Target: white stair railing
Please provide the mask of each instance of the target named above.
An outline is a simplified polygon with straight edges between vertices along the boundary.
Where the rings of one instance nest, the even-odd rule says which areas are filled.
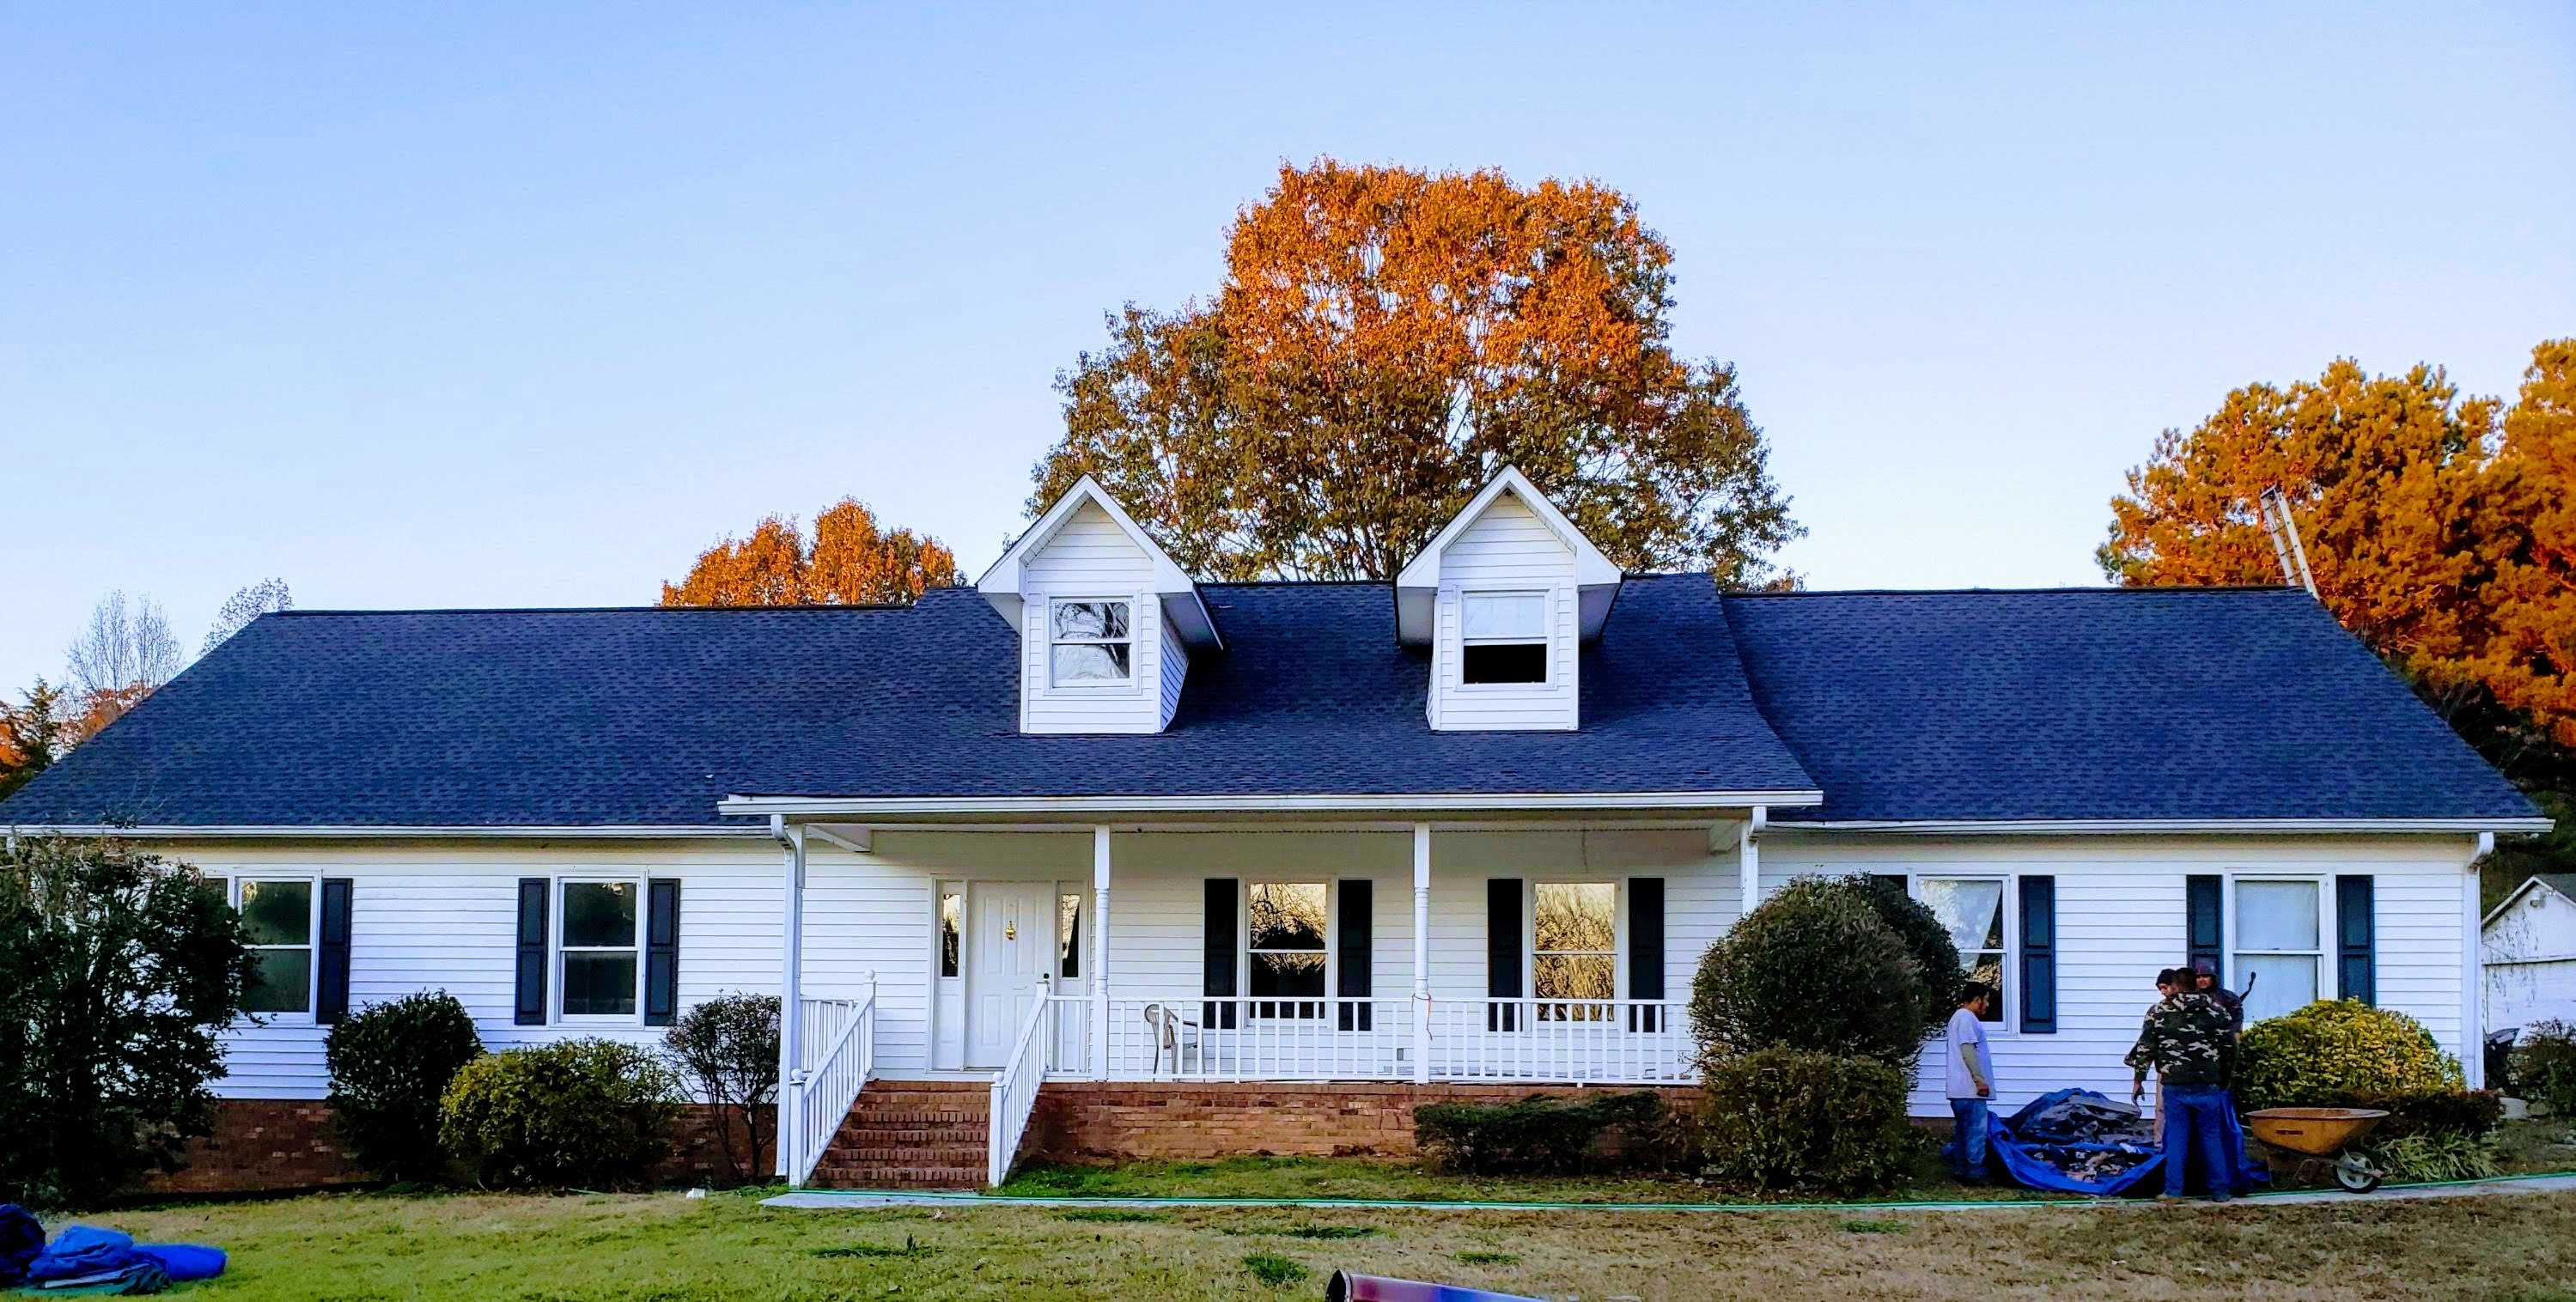
[[[1052,1007],[1043,977],[1039,993],[1023,1023],[1003,1067],[996,1075],[991,1088],[988,1133],[988,1186],[999,1186],[1008,1176],[1029,1125],[1054,1036],[1045,1032],[1052,1024]]]
[[[876,995],[873,987],[857,1000],[800,1000],[797,1013],[810,1066],[784,1081],[787,1173],[791,1186],[805,1185],[873,1072],[873,1031]]]

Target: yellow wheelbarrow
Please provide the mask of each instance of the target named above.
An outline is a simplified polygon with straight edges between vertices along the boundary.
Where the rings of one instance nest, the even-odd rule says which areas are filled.
[[[2349,1148],[2390,1114],[2382,1110],[2334,1108],[2272,1108],[2246,1114],[2248,1131],[2267,1146],[2302,1155],[2300,1169],[2304,1178],[2311,1165],[2330,1165],[2334,1182],[2347,1191],[2362,1193],[2377,1188],[2388,1174],[2368,1161],[2359,1151]]]

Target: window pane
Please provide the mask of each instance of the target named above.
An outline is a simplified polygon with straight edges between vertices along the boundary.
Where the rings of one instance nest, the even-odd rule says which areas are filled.
[[[1322,952],[1326,948],[1327,888],[1321,883],[1257,883],[1248,888],[1248,947],[1255,950],[1286,950]],[[1316,971],[1322,970],[1319,956]]]
[[[1999,1023],[2005,1020],[2004,1012],[2006,997],[2001,952],[1962,953],[1963,964],[1968,970],[1969,979],[1982,983],[1995,993],[1982,1020]]]
[[[2239,957],[2238,980],[2253,980],[2253,989],[2245,998],[2245,1015],[2249,1023],[2291,1012],[2315,1000],[2318,993],[2318,959],[2311,957]]]
[[[567,883],[564,887],[562,944],[569,947],[594,946],[631,946],[636,942],[637,890],[632,882],[614,883]]]
[[[1607,954],[1540,954],[1535,957],[1533,968],[1533,992],[1537,999],[1608,1000],[1616,998],[1615,956]]]
[[[1547,663],[1548,647],[1544,643],[1507,644],[1471,644],[1462,648],[1462,682],[1470,684],[1503,683],[1543,683],[1547,681]]]
[[[960,929],[962,918],[962,896],[954,892],[943,892],[939,899],[940,977],[955,977],[959,975],[960,946]]]
[[[1325,994],[1326,962],[1322,953],[1255,953],[1250,956],[1248,994],[1255,997],[1282,996],[1320,998]]]
[[[1052,650],[1053,678],[1056,683],[1123,682],[1129,680],[1132,648],[1126,643],[1102,644],[1057,644]]]
[[[1079,978],[1081,969],[1080,894],[1066,893],[1059,896],[1059,976],[1067,981]]]
[[[245,1007],[253,1013],[302,1013],[310,1010],[311,951],[307,949],[272,949],[252,951],[258,967],[245,999]]]
[[[2314,882],[2274,882],[2244,881],[2237,883],[2237,947],[2241,950],[2314,950],[2318,948],[2318,885]]]
[[[310,942],[311,912],[311,883],[307,881],[274,882],[244,881],[241,887],[241,912],[252,944],[302,945]]]
[[[1609,883],[1538,883],[1534,889],[1534,949],[1538,951],[1616,951],[1616,886]]]
[[[564,954],[564,987],[563,1012],[567,1015],[633,1015],[636,1007],[636,958],[632,952],[578,952]]]
[[[1129,637],[1129,604],[1124,602],[1065,602],[1054,606],[1055,637],[1059,639],[1125,639]]]
[[[1948,931],[1963,960],[1973,962],[1976,952],[2003,949],[2003,882],[1991,880],[1924,879],[1919,886],[1921,900]]]
[[[1462,635],[1471,639],[1500,639],[1545,640],[1545,598],[1537,594],[1512,594],[1508,595],[1468,595],[1462,600]]]

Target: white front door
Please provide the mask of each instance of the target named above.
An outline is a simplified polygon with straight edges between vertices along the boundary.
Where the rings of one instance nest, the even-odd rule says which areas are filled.
[[[1054,945],[1052,883],[973,882],[969,886],[969,923],[966,935],[966,1067],[994,1070],[1004,1066],[1018,1031],[1035,1006],[1041,992],[1040,977],[1051,970]]]

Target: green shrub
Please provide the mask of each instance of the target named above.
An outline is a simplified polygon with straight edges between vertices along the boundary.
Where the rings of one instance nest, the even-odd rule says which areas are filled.
[[[2501,1174],[2502,1165],[2498,1142],[2492,1134],[2438,1133],[2427,1132],[2381,1141],[2375,1133],[2365,1148],[2367,1156],[2394,1180],[2412,1182],[2481,1179]]]
[[[1957,1005],[1956,997],[1969,977],[1950,932],[1929,907],[1909,895],[1900,880],[1862,874],[1844,879],[1859,890],[1878,916],[1898,937],[1918,963],[1925,996],[1924,1025],[1926,1035],[1941,1029]]]
[[[2576,1117],[2576,1029],[2559,1020],[2544,1020],[2523,1029],[2510,1057],[2510,1080],[2521,1098],[2545,1104],[2559,1117]]]
[[[2242,1037],[2234,1085],[2239,1105],[2247,1110],[2286,1106],[2335,1106],[2330,1100],[2358,1094],[2388,1095],[2461,1090],[2464,1080],[2458,1063],[2439,1049],[2431,1034],[2409,1016],[2350,1000],[2316,1001],[2292,1013],[2249,1026]]]
[[[597,1188],[637,1185],[670,1151],[670,1132],[679,1104],[679,1080],[671,1069],[645,1050],[606,1039],[583,1039],[493,1054],[473,1061],[457,1073],[443,1100],[442,1141],[486,1187]]]
[[[1416,1144],[1428,1164],[1438,1170],[1483,1174],[1521,1172],[1560,1173],[1581,1169],[1597,1138],[1615,1128],[1638,1140],[1650,1140],[1663,1110],[1660,1098],[1651,1091],[1593,1094],[1581,1101],[1539,1094],[1505,1104],[1445,1103],[1420,1105],[1414,1112]]]
[[[483,1052],[471,1016],[453,996],[441,990],[368,1006],[332,1028],[324,1041],[335,1127],[355,1158],[374,1173],[396,1181],[431,1181],[445,1176],[448,1163],[439,1142],[442,1100],[456,1073]]]
[[[1915,1162],[1929,1138],[1906,1118],[1907,1075],[1897,1067],[1876,1058],[1826,1055],[1773,1047],[1715,1063],[1707,1071],[1700,1131],[1711,1173],[1762,1189],[1805,1186],[1853,1194],[1886,1186]]]
[[[2437,1089],[2395,1093],[2366,1091],[2327,1095],[2309,1106],[2360,1108],[2387,1111],[2390,1115],[2373,1129],[2372,1140],[2385,1140],[2426,1134],[2478,1136],[2490,1133],[2502,1122],[2502,1097],[2494,1091],[2471,1091],[2463,1089]]]
[[[1921,965],[1871,902],[1869,891],[1845,881],[1803,878],[1791,883],[1751,912],[1705,953],[1695,977],[1690,1008],[1693,1029],[1708,1062],[1778,1046],[1817,1054],[1870,1057],[1891,1064],[1911,1063],[1923,1042],[1930,993],[1923,980]]]
[[[774,1102],[779,1082],[781,1000],[775,995],[736,994],[704,1001],[680,1016],[664,1038],[665,1051],[703,1098],[714,1106],[718,1148],[730,1182],[737,1183],[767,1171],[764,1110]],[[742,1118],[747,1152],[737,1159],[730,1119],[737,1114]]]

